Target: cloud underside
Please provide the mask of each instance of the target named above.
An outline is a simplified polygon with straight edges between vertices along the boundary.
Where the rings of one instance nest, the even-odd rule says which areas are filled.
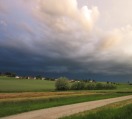
[[[132,55],[132,50],[131,46],[132,42],[132,28],[130,24],[121,28],[114,29],[110,31],[105,31],[101,28],[97,27],[96,23],[98,22],[98,19],[104,19],[100,17],[100,13],[97,6],[88,9],[88,6],[79,7],[77,0],[38,0],[34,1],[30,0],[27,2],[23,0],[25,6],[30,6],[25,10],[29,10],[30,18],[35,20],[31,21],[36,25],[33,25],[26,20],[16,23],[15,21],[2,21],[0,23],[1,26],[0,31],[5,34],[0,38],[0,47],[3,58],[1,56],[0,61],[4,62],[1,68],[8,64],[9,68],[14,66],[18,69],[27,66],[27,69],[35,71],[36,70],[51,72],[85,72],[111,74],[130,74],[132,69],[132,63],[131,59]],[[6,30],[2,30],[7,27],[11,28],[17,31],[17,33],[10,31],[12,33],[8,34]],[[2,12],[4,8],[0,7],[0,11]],[[9,59],[11,60],[4,61],[5,58]],[[14,26],[8,25],[11,22]],[[20,8],[24,11],[24,7]]]

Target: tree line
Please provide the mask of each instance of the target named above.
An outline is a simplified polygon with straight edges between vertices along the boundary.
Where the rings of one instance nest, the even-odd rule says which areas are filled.
[[[62,77],[58,79],[55,84],[56,90],[107,90],[116,89],[117,88],[116,84],[102,83],[93,82],[91,83],[87,83],[82,80],[83,81],[73,82],[70,86],[70,84],[67,78],[63,77]]]
[[[3,76],[14,77],[16,76],[16,73],[12,72],[0,72],[0,76]]]

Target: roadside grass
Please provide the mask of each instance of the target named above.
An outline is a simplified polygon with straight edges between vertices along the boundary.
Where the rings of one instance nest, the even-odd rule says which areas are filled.
[[[92,110],[79,113],[71,116],[60,118],[61,119],[132,119],[132,100],[126,100],[128,101],[123,101],[116,103],[107,105],[107,106],[102,107]]]
[[[22,79],[18,79],[7,77],[1,77],[0,75],[0,92],[9,92],[7,93],[14,92],[37,92],[50,91],[54,91],[55,89],[55,83],[54,81],[40,80],[34,80]]]
[[[40,109],[42,109],[52,107],[65,105],[69,104],[73,104],[77,103],[90,101],[104,99],[112,98],[121,96],[130,95],[131,93],[127,94],[129,93],[114,93],[110,94],[104,94],[88,95],[78,96],[74,96],[58,97],[60,96],[53,98],[49,98],[33,99],[22,100],[6,101],[0,101],[0,117],[8,116],[11,115],[24,112]]]

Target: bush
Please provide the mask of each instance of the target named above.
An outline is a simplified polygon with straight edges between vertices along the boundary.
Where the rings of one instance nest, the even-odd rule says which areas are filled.
[[[105,90],[112,89],[116,89],[116,85],[112,84],[106,84],[98,83],[96,86],[97,91],[98,90],[100,90],[107,89]]]
[[[96,84],[94,83],[89,83],[86,85],[86,89],[89,90],[95,90],[96,88]]]
[[[85,88],[85,83],[83,82],[76,82],[72,84],[71,87],[72,90],[84,90]]]
[[[69,82],[67,78],[63,77],[62,77],[58,79],[55,84],[56,90],[68,90],[69,88]]]
[[[105,89],[105,85],[101,83],[97,83],[96,88],[98,90],[100,90]]]
[[[105,89],[116,89],[117,88],[116,85],[110,84],[106,84]]]

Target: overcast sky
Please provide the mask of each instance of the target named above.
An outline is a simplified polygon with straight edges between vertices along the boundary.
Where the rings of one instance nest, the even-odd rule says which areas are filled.
[[[42,74],[50,76],[66,76],[74,78],[84,78],[93,77],[99,79],[104,79],[104,78],[116,80],[125,80],[123,81],[131,80],[132,76],[132,13],[131,15],[132,7],[132,0],[0,0],[0,72],[7,71],[16,72],[16,73],[25,75],[30,74]]]

